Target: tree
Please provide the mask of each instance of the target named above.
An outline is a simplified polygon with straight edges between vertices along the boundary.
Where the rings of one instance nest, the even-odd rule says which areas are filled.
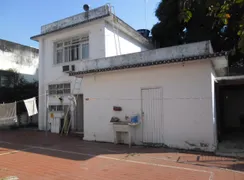
[[[219,2],[219,0],[208,0],[208,4],[209,12],[210,15],[216,18],[215,24],[219,25],[224,24],[227,29],[227,35],[229,32],[232,36],[231,38],[235,40],[237,43],[233,44],[234,48],[238,49],[242,52],[244,52],[244,0],[227,0]]]
[[[178,16],[180,13],[178,6],[179,3],[178,0],[163,0],[159,5],[155,13],[156,17],[158,18],[160,22],[155,25],[152,30],[153,40],[154,42],[158,43],[159,48],[160,47],[164,47],[176,45],[182,43],[180,38],[183,33],[184,28],[180,22],[178,18]]]
[[[8,72],[6,72],[8,75],[8,83],[5,87],[1,87],[0,90],[0,103],[4,102],[6,103],[23,100],[24,99],[30,98],[38,95],[38,85],[37,81],[31,82],[27,82],[22,75],[18,73],[15,69],[9,69]]]
[[[242,55],[241,51],[244,51],[244,0],[161,0],[156,10],[155,14],[159,21],[156,25],[153,26],[152,31],[153,40],[159,47],[163,47],[206,40],[211,40],[214,51],[228,51],[232,50],[233,54],[238,55]]]
[[[17,72],[17,70],[13,69],[9,69],[8,72],[9,72],[8,81],[7,87],[14,87],[23,85],[29,83],[27,82],[26,81],[22,75]]]
[[[208,0],[209,15],[215,18],[214,22],[215,26],[224,26],[226,30],[222,33],[222,37],[220,43],[218,47],[225,46],[227,50],[231,50],[231,53],[228,58],[229,60],[229,65],[230,67],[236,69],[234,68],[244,67],[244,0],[227,0],[223,1],[215,0]]]

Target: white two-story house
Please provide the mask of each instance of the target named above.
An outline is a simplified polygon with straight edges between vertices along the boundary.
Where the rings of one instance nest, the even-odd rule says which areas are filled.
[[[52,121],[50,119],[50,111],[54,115],[53,119],[59,120],[64,114],[65,109],[67,109],[70,102],[68,96],[72,94],[78,95],[76,110],[71,116],[72,122],[71,126],[73,130],[83,131],[83,96],[81,79],[69,76],[68,72],[81,70],[79,64],[83,61],[88,61],[100,58],[121,55],[143,51],[152,48],[148,40],[138,32],[113,14],[109,5],[106,5],[95,9],[89,10],[82,13],[42,26],[40,34],[32,37],[31,39],[39,42],[39,105],[39,129],[44,130],[49,129]],[[57,133],[59,130],[55,130]]]

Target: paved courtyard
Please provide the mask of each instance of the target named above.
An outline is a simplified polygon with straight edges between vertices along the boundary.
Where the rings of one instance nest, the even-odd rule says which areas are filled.
[[[132,180],[136,179],[147,180],[235,180],[244,180],[244,162],[240,160],[229,158],[218,157],[208,154],[199,154],[161,148],[144,147],[136,146],[129,148],[125,145],[117,145],[106,143],[86,142],[76,137],[68,137],[48,133],[46,137],[45,132],[41,132],[28,130],[10,130],[8,131],[0,131],[0,180],[13,178],[11,179],[56,180],[70,179],[75,180]]]

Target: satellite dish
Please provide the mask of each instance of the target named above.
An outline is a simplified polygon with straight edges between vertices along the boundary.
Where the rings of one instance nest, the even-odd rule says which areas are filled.
[[[89,7],[90,8],[88,4],[84,4],[83,7],[84,11],[87,11],[85,12],[89,11]]]

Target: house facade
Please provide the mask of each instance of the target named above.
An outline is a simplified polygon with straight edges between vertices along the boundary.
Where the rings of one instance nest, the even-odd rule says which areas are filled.
[[[39,118],[38,125],[40,130],[50,130],[58,134],[61,128],[61,120],[70,106],[71,110],[71,129],[83,133],[85,141],[117,142],[117,133],[115,133],[115,123],[110,121],[115,117],[125,124],[121,125],[119,140],[124,143],[133,143],[138,145],[152,143],[177,148],[210,151],[216,151],[218,144],[219,122],[216,87],[219,79],[226,75],[226,69],[228,69],[228,62],[226,58],[227,53],[214,53],[210,42],[201,42],[165,48],[151,50],[151,46],[148,40],[139,33],[113,14],[110,7],[106,5],[41,27],[41,34],[30,38],[39,42],[40,50],[39,77]],[[128,124],[128,119],[137,116],[139,121],[134,125]],[[75,107],[71,107],[71,94],[76,97]]]
[[[30,82],[37,81],[38,79],[38,67],[39,53],[38,49],[32,47],[26,46],[16,43],[0,39],[0,65],[1,63],[0,70],[0,87],[4,87],[8,86],[9,82],[9,78],[12,74],[12,73],[8,71],[11,70],[21,74],[26,81]]]
[[[83,61],[80,65],[81,71],[69,73],[73,76],[82,78],[82,89],[84,96],[84,140],[93,141],[114,142],[114,124],[110,122],[111,117],[117,117],[122,121],[126,121],[126,117],[130,117],[134,115],[139,115],[139,122],[137,126],[133,127],[129,127],[132,135],[132,142],[139,145],[148,143],[159,144],[175,148],[200,150],[209,151],[215,151],[218,143],[217,136],[215,85],[216,78],[225,74],[225,70],[228,64],[224,53],[213,54],[210,41],[153,50],[121,56],[98,59],[95,63]],[[121,138],[124,143],[128,143],[128,134],[121,133]],[[122,111],[114,111],[114,107],[120,107]]]
[[[111,10],[110,6],[106,5],[101,7],[48,24],[41,27],[41,34],[32,37],[30,38],[39,42],[40,55],[39,74],[39,129],[42,130],[49,129],[51,125],[49,114],[52,111],[55,115],[55,119],[59,120],[63,116],[65,111],[70,103],[68,96],[72,94],[79,96],[80,101],[77,102],[79,111],[75,113],[71,114],[72,124],[72,129],[79,130],[83,130],[83,123],[81,123],[79,119],[83,116],[83,112],[80,114],[83,108],[83,86],[81,80],[70,76],[67,72],[80,70],[80,63],[84,61],[93,63],[95,62],[90,60],[121,55],[131,53],[140,52],[151,48],[149,41],[139,33],[113,14]],[[48,96],[44,95],[48,93]]]

